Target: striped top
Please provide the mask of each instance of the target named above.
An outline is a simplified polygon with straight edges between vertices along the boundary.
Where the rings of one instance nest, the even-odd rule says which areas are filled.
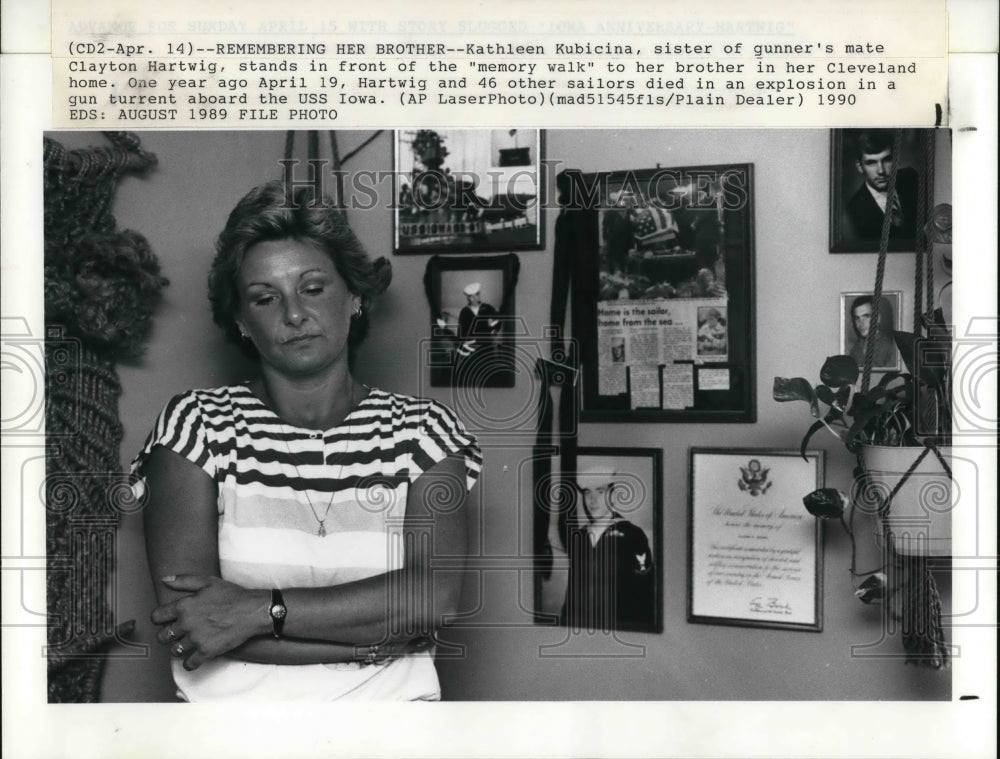
[[[465,456],[465,490],[473,486],[483,465],[478,445],[452,411],[438,402],[373,389],[338,426],[322,431],[286,424],[244,384],[185,392],[170,399],[131,468],[138,473],[153,447],[161,445],[201,467],[218,485],[219,555],[222,578],[248,588],[324,587],[370,577],[402,566],[402,529],[409,486],[427,470],[453,453]],[[414,656],[380,667],[353,664],[283,667],[218,659],[189,674],[175,660],[174,673],[182,698],[294,698],[327,699],[347,696],[389,698],[425,697],[438,686],[431,657]],[[317,692],[302,687],[300,674],[316,668]],[[387,680],[402,676],[402,681],[387,689]]]

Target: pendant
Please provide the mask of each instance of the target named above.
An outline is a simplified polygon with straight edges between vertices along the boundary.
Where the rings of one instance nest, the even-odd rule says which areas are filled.
[[[319,526],[317,534],[320,537],[325,537],[327,534],[324,523],[325,520],[319,520]]]

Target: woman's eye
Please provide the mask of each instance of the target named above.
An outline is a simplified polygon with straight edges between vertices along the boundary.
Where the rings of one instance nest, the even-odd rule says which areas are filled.
[[[253,305],[260,307],[266,306],[270,304],[274,301],[274,296],[267,295],[254,298],[252,301]]]
[[[304,289],[304,293],[308,295],[313,295],[313,296],[321,294],[325,289],[321,286],[317,285],[315,286],[311,286]]]

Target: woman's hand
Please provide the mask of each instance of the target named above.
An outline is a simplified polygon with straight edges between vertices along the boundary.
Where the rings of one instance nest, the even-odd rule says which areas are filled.
[[[172,590],[190,594],[153,609],[151,621],[162,627],[157,637],[160,642],[169,646],[171,655],[184,659],[184,669],[194,670],[206,661],[227,653],[241,645],[252,637],[270,632],[270,592],[266,590],[249,590],[216,577],[199,575],[180,575],[161,578],[161,582]]]

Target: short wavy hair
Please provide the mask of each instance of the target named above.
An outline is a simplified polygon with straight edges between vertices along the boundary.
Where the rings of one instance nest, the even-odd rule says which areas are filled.
[[[353,360],[355,348],[360,344],[368,330],[370,312],[377,296],[386,290],[391,280],[391,265],[384,257],[373,261],[347,223],[345,214],[326,196],[316,197],[312,188],[300,186],[292,192],[287,191],[284,183],[276,180],[254,188],[243,197],[232,211],[216,243],[216,254],[207,280],[213,319],[223,330],[227,339],[240,345],[251,358],[260,358],[252,342],[242,339],[235,319],[240,307],[237,276],[248,250],[258,243],[290,239],[314,245],[327,254],[352,294],[360,296],[362,308],[360,316],[352,318],[348,338],[349,359]]]
[[[855,135],[854,143],[855,159],[860,162],[864,160],[864,155],[875,155],[887,150],[895,155],[894,131],[886,129],[859,130]]]

